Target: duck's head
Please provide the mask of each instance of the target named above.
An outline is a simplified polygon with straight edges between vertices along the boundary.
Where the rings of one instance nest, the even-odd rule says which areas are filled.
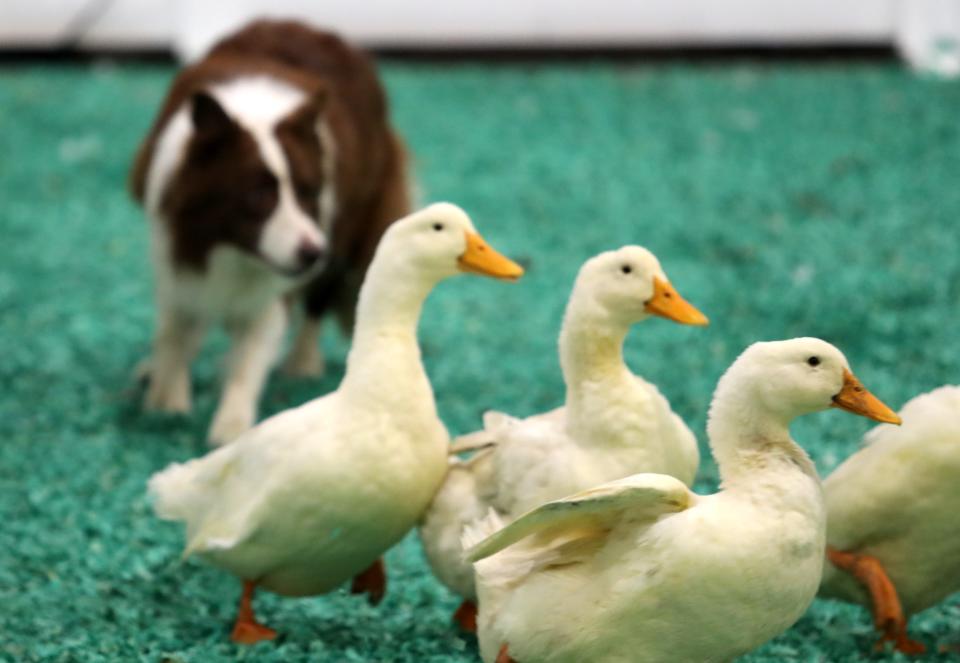
[[[524,274],[523,268],[496,251],[488,245],[475,229],[468,215],[457,206],[449,203],[436,203],[393,223],[385,234],[377,253],[389,251],[394,260],[399,261],[425,279],[438,281],[461,272],[469,272],[506,280],[515,280]]]
[[[754,343],[740,356],[731,368],[731,372],[738,375],[749,376],[749,380],[738,380],[737,388],[751,392],[750,397],[763,404],[765,408],[788,420],[798,416],[835,407],[881,422],[899,424],[901,419],[887,406],[867,390],[853,374],[844,355],[833,345],[817,338],[798,338],[790,340]]]
[[[639,246],[626,246],[617,250],[602,253],[587,261],[580,270],[575,284],[571,303],[596,311],[601,317],[627,325],[638,322],[652,315],[662,317],[682,324],[697,325],[708,325],[707,317],[682,297],[671,284],[656,257],[648,250]]]

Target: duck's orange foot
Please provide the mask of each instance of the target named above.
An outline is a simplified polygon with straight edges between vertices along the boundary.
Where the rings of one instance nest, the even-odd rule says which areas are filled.
[[[385,596],[387,581],[385,567],[382,558],[378,558],[371,566],[362,572],[353,579],[350,590],[352,594],[367,594],[368,600],[370,604],[375,606],[379,604]]]
[[[239,644],[250,645],[263,641],[274,640],[277,636],[277,632],[270,628],[255,622],[244,622],[238,621],[235,625],[231,634],[231,639]]]
[[[256,581],[244,581],[236,621],[230,638],[235,642],[248,645],[267,640],[274,640],[277,636],[277,632],[259,623],[254,614],[252,602],[256,587]]]
[[[508,645],[504,644],[499,651],[497,659],[496,658],[495,663],[517,663],[509,654],[508,649]]]
[[[895,586],[878,559],[868,555],[841,551],[828,546],[827,557],[835,566],[852,574],[870,592],[875,626],[882,636],[875,646],[875,651],[883,651],[888,643],[892,642],[896,650],[909,655],[918,655],[926,652],[926,645],[907,637],[907,620]]]
[[[477,607],[475,603],[469,599],[465,599],[456,610],[453,615],[453,622],[457,624],[463,631],[470,633],[477,633]]]

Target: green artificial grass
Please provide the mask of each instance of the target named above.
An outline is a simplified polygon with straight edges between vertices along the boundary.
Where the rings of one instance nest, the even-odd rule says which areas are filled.
[[[957,337],[960,282],[957,230],[960,219],[960,86],[914,77],[891,62],[668,64],[392,64],[383,65],[397,124],[412,148],[423,201],[449,199],[464,206],[493,245],[529,263],[528,275],[516,286],[466,276],[441,285],[426,306],[420,337],[442,416],[453,434],[473,430],[488,407],[523,416],[560,404],[564,392],[554,349],[560,317],[578,265],[601,250],[639,242],[657,253],[678,290],[711,316],[711,327],[692,330],[657,319],[638,326],[627,339],[627,359],[635,370],[657,384],[702,440],[708,402],[719,375],[748,343],[813,334],[839,345],[866,386],[896,408],[917,393],[960,379]],[[0,70],[0,661],[380,661],[448,663],[477,660],[476,645],[448,623],[457,600],[431,578],[414,534],[387,555],[390,582],[387,599],[376,609],[342,590],[325,597],[294,600],[262,594],[258,610],[283,636],[278,642],[238,648],[226,639],[239,588],[235,578],[194,561],[180,562],[182,535],[177,526],[154,519],[143,490],[148,476],[168,463],[204,454],[204,434],[215,403],[222,336],[214,337],[195,367],[195,413],[179,418],[143,414],[131,369],[147,353],[152,321],[146,222],[125,194],[126,167],[171,78],[173,67],[122,65],[12,65]],[[867,660],[874,636],[869,613],[857,607],[819,600],[794,628],[743,659],[750,662]],[[857,448],[868,421],[833,411],[801,419],[794,432],[825,474]],[[328,376],[314,382],[273,377],[263,403],[264,415],[301,403],[337,385],[348,344],[331,325],[323,342],[330,359]],[[913,619],[912,633],[932,646],[960,641],[960,601],[955,597]],[[705,457],[698,489],[715,487],[716,467]],[[896,655],[875,655],[872,661],[904,660]]]

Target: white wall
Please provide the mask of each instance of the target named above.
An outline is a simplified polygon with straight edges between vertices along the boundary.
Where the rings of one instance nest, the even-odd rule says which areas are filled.
[[[679,0],[486,0],[482,1],[394,0],[329,0],[323,3],[306,0],[235,0],[231,2],[196,2],[183,4],[182,27],[175,40],[180,52],[191,58],[202,52],[216,36],[259,13],[300,16],[335,27],[357,40],[375,45],[406,46],[482,45],[573,46],[578,44],[607,45],[770,44],[890,43],[894,35],[895,0]]]
[[[960,74],[960,0],[0,0],[0,46],[64,46],[65,31],[80,12],[105,8],[81,42],[88,47],[152,48],[173,46],[184,59],[196,58],[220,35],[256,15],[295,16],[335,28],[363,44],[378,46],[430,47],[507,46],[597,46],[804,45],[896,44],[914,66],[947,74]]]
[[[117,0],[101,5],[101,0],[4,0],[0,0],[0,46],[57,46],[64,45],[73,21],[86,10],[96,9],[102,6],[107,8],[92,26],[83,43],[88,46],[103,46],[140,49],[169,47],[176,39],[180,0]]]

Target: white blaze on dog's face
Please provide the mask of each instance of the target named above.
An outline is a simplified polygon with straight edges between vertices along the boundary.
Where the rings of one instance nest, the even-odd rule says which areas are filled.
[[[321,218],[324,189],[334,185],[324,167],[324,148],[318,132],[324,98],[321,92],[310,95],[273,79],[260,77],[239,79],[194,95],[188,103],[193,131],[181,167],[171,183],[163,205],[172,228],[175,260],[202,270],[211,251],[219,245],[229,245],[256,256],[276,271],[292,277],[316,272],[325,262],[329,243],[322,229],[329,221]]]

